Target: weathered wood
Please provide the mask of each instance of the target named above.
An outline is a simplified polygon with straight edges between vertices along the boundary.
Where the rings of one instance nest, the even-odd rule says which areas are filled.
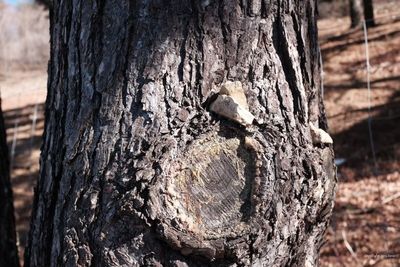
[[[44,143],[42,148],[40,177],[36,193],[28,247],[26,251],[26,266],[316,266],[321,241],[330,216],[336,183],[332,147],[328,144],[313,144],[309,123],[326,131],[326,122],[321,98],[316,19],[316,0],[300,1],[198,1],[172,0],[126,1],[122,0],[92,1],[70,1],[55,1],[51,14],[51,54]],[[242,83],[250,113],[255,117],[254,123],[246,127],[210,111],[210,107],[221,87],[227,81]]]
[[[12,190],[10,182],[9,161],[8,149],[6,139],[6,132],[1,107],[1,98],[0,101],[0,266],[19,267],[18,252],[16,244],[17,240],[16,235]]]

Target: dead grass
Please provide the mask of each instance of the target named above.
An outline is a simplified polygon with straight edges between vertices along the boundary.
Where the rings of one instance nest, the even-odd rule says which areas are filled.
[[[14,70],[25,70],[37,68],[42,68],[47,64],[49,56],[49,27],[48,12],[43,7],[36,5],[24,5],[17,7],[2,5],[0,9],[0,73],[7,73]]]

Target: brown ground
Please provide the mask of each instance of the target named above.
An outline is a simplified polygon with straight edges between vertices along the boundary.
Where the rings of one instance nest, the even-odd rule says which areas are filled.
[[[46,70],[44,69],[26,72],[12,72],[0,74],[0,84],[3,114],[6,123],[8,144],[11,157],[11,176],[13,188],[16,223],[19,244],[21,264],[23,257],[23,253],[29,227],[30,214],[32,206],[33,190],[38,176],[39,164],[39,152],[44,124],[44,103],[46,95],[46,86],[47,80]],[[35,109],[37,114],[36,119],[36,127],[31,126],[35,120]],[[13,147],[15,147],[14,151],[14,156],[12,156]]]
[[[387,17],[389,13],[396,12],[396,0],[374,0],[377,16],[386,15],[378,19],[378,26],[369,31],[371,76],[371,109],[368,113],[368,93],[366,86],[365,50],[363,32],[359,30],[348,31],[349,19],[326,16],[319,21],[321,49],[324,61],[325,101],[330,127],[330,132],[335,142],[336,158],[345,158],[346,162],[338,168],[339,184],[333,218],[321,254],[321,266],[400,266],[400,177],[400,28],[400,10],[395,17]],[[4,73],[0,74],[0,87],[10,149],[13,143],[14,133],[17,128],[12,175],[20,253],[22,257],[28,229],[34,184],[38,176],[40,139],[43,128],[43,114],[46,89],[46,72],[44,68],[40,70]],[[372,156],[368,128],[368,119],[370,115],[376,158],[376,166]],[[37,125],[32,135],[32,124],[36,108],[38,112]]]
[[[362,29],[348,30],[349,21],[345,18],[335,19],[327,18],[319,21],[321,50],[324,58],[325,102],[330,128],[330,132],[334,140],[336,157],[346,159],[345,163],[338,168],[339,185],[332,222],[326,238],[326,242],[321,252],[321,266],[400,266],[400,133],[400,12],[395,16],[387,16],[396,10],[394,1],[375,1],[379,4],[376,12],[378,25],[368,31],[371,74],[371,95],[369,104],[364,36]],[[374,148],[376,156],[376,164],[373,158],[368,123],[370,117]]]

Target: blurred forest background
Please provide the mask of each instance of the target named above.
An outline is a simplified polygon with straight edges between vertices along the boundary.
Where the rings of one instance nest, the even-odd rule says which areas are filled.
[[[368,28],[370,89],[368,91],[365,37],[366,33],[361,25],[351,28],[349,0],[321,1],[319,5],[319,36],[323,62],[324,94],[326,109],[337,158],[339,183],[334,212],[321,254],[321,266],[400,266],[400,48],[400,0],[373,0],[376,27]],[[11,171],[20,255],[21,261],[27,236],[34,186],[39,172],[39,153],[44,122],[44,104],[46,96],[47,66],[49,51],[49,14],[44,6],[23,1],[11,1],[5,2],[0,0],[0,86],[3,110],[6,123],[11,162]]]

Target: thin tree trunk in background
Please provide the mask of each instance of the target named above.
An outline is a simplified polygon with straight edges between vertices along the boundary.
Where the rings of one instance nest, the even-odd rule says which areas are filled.
[[[375,26],[374,16],[373,1],[371,0],[363,0],[364,6],[364,18],[366,22],[367,27],[371,27]]]
[[[36,3],[43,5],[47,8],[50,8],[52,3],[52,0],[35,0]]]
[[[364,0],[349,0],[350,17],[351,21],[351,28],[355,28],[361,25],[361,23],[363,16],[363,6],[362,1]]]
[[[1,107],[1,99],[0,101],[0,266],[8,266],[12,267],[19,266],[17,246],[16,245],[16,238],[15,223],[12,190],[10,180],[8,150],[6,139],[6,132]]]
[[[26,250],[26,266],[316,266],[322,239],[330,218],[336,183],[332,146],[312,142],[310,125],[327,130],[320,89],[320,73],[316,18],[316,0],[300,1],[214,1],[160,0],[138,1],[117,0],[93,1],[71,1],[55,1],[51,11],[51,53],[44,142],[42,149],[40,177],[36,191],[28,246]],[[215,94],[226,81],[242,84],[249,109],[257,122],[245,127],[209,111]]]

